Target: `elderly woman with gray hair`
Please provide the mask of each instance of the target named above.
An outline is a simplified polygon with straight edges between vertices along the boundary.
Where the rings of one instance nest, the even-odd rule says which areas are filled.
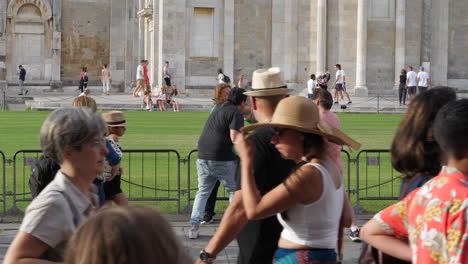
[[[61,167],[54,179],[32,202],[28,207],[19,231],[6,254],[4,263],[49,263],[53,261],[63,261],[64,246],[75,230],[78,224],[84,220],[94,211],[98,204],[96,193],[96,188],[92,183],[96,176],[102,174],[104,170],[104,161],[107,150],[103,136],[106,132],[106,126],[102,119],[87,108],[62,108],[51,113],[43,124],[40,133],[40,142],[44,154],[56,161]]]

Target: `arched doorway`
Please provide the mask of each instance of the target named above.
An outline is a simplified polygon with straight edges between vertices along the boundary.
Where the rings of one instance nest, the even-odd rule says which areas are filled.
[[[8,9],[7,32],[7,80],[13,81],[18,79],[18,65],[23,65],[27,72],[26,80],[33,81],[41,80],[42,81],[51,81],[51,59],[52,29],[52,19],[50,7],[47,2],[40,0],[16,0],[11,3]]]

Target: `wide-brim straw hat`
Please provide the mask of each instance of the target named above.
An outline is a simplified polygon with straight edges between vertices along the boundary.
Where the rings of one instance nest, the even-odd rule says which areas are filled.
[[[112,127],[118,127],[127,126],[126,120],[125,120],[123,112],[119,111],[110,111],[102,113],[102,117],[103,119],[107,124],[107,126]]]
[[[320,118],[318,107],[311,100],[298,96],[292,96],[284,99],[280,101],[272,117],[271,122],[253,124],[242,128],[241,131],[246,132],[256,130],[267,127],[271,127],[288,128],[302,132],[316,134],[324,137],[334,143],[341,145],[346,145],[356,150],[360,149],[360,144],[339,130],[331,126]]]
[[[259,69],[254,71],[253,73],[251,91],[245,92],[244,95],[255,96],[268,96],[281,95],[286,94],[292,91],[294,89],[288,89],[286,84],[283,80],[281,76],[281,70],[277,67],[266,69]]]

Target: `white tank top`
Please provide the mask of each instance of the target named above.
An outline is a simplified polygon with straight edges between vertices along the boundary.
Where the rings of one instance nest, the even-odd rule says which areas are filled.
[[[337,243],[339,223],[342,212],[344,195],[343,186],[343,182],[337,190],[333,181],[327,169],[318,163],[308,163],[303,166],[314,166],[320,171],[323,181],[323,191],[321,196],[318,200],[306,205],[301,204],[297,204],[287,210],[288,220],[284,220],[280,214],[276,214],[278,219],[283,228],[281,235],[282,238],[297,244],[315,248],[336,248]]]

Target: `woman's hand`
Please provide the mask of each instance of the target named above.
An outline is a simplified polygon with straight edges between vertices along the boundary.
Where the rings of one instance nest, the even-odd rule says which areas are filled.
[[[242,132],[244,133],[239,133],[236,137],[233,143],[236,151],[238,154],[241,160],[247,160],[252,159],[253,156],[255,152],[255,143],[251,140],[247,138],[248,133]]]

